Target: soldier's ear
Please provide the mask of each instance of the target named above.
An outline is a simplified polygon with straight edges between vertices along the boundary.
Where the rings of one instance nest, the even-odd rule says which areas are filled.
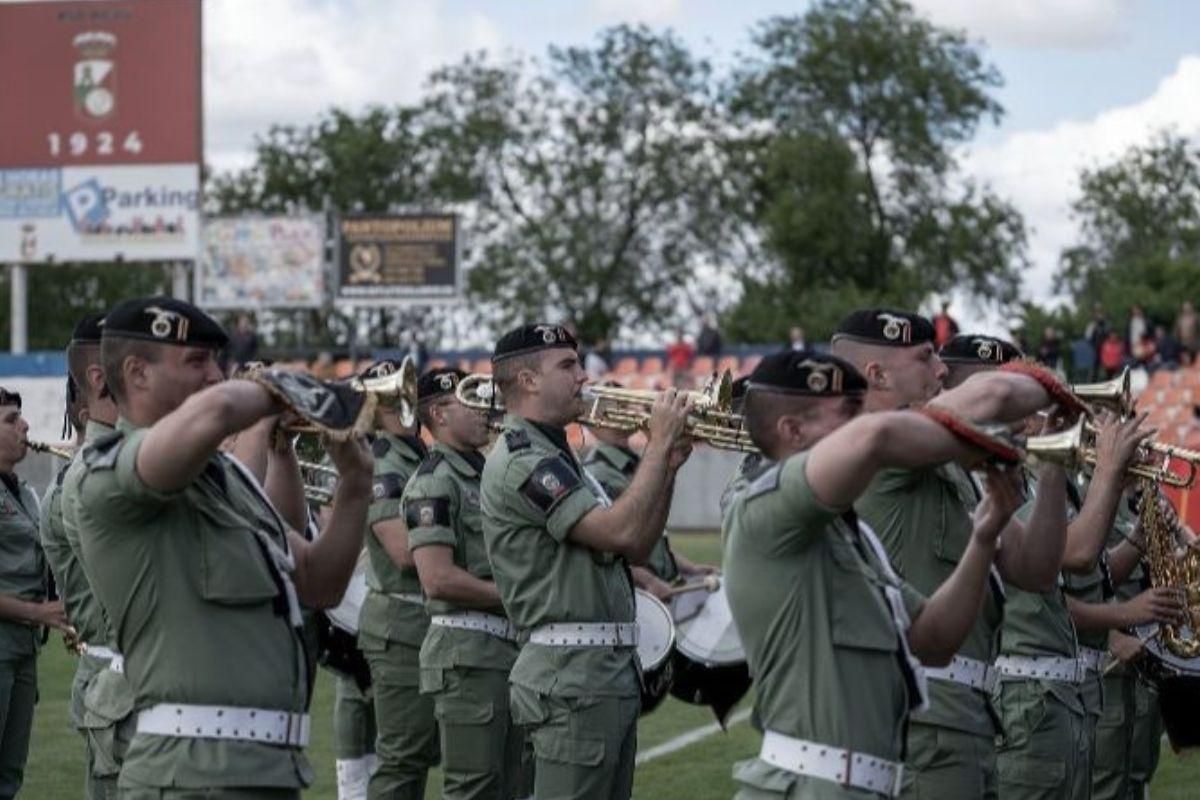
[[[868,383],[869,388],[875,390],[884,390],[890,388],[891,383],[889,374],[887,369],[882,363],[875,361],[870,361],[865,366],[862,372]]]
[[[121,364],[124,385],[129,388],[146,388],[148,383],[147,369],[148,363],[145,359],[137,355],[128,355]]]
[[[776,420],[775,426],[776,442],[782,445],[789,446],[802,440],[803,434],[803,422],[801,416],[788,414],[781,414]]]

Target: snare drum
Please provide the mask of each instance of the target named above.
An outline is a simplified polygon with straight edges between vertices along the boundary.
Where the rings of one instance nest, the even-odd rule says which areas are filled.
[[[675,640],[675,627],[669,610],[664,604],[651,594],[641,589],[635,589],[636,619],[638,627],[638,638],[637,653],[641,668],[642,700],[641,713],[645,714],[655,709],[667,695],[672,681],[673,666],[671,655]]]
[[[676,634],[674,657],[674,678],[670,692],[679,699],[692,704],[710,706],[722,726],[731,709],[745,696],[751,686],[751,679],[743,648],[729,608],[723,585],[716,592],[693,592],[680,595],[676,604]]]
[[[365,560],[361,557],[341,602],[335,607],[321,612],[318,616],[318,627],[319,639],[317,660],[320,664],[341,677],[353,680],[362,692],[366,692],[372,684],[368,663],[358,646],[359,616],[367,593]]]

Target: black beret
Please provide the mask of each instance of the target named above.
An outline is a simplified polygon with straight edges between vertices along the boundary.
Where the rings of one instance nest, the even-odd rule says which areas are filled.
[[[943,345],[939,352],[939,358],[949,364],[986,365],[1000,365],[1023,357],[1021,350],[1010,342],[992,336],[972,334],[961,334],[955,336]]]
[[[10,391],[0,387],[0,406],[15,405],[18,409],[22,408],[22,402],[21,395],[16,392]]]
[[[931,321],[917,314],[890,309],[857,309],[842,320],[832,338],[834,342],[842,338],[877,345],[907,347],[934,341],[935,333]]]
[[[111,310],[105,317],[102,328],[102,338],[143,339],[162,344],[220,349],[228,343],[228,336],[219,323],[203,311],[190,303],[166,296],[151,296],[124,301]]]
[[[568,348],[574,350],[578,350],[578,341],[564,326],[548,324],[533,324],[518,327],[504,334],[498,341],[491,359],[493,364],[509,358],[554,348]]]
[[[762,391],[818,397],[833,396],[860,396],[866,393],[868,387],[865,379],[852,364],[838,357],[809,350],[794,351],[787,350],[764,357],[749,377],[748,391]]]
[[[739,401],[743,399],[748,389],[750,376],[746,375],[733,380],[731,387],[731,397],[734,402]]]
[[[418,394],[419,402],[423,404],[447,395],[453,395],[459,382],[469,374],[460,369],[451,367],[431,368],[419,378],[418,385]]]
[[[105,313],[89,313],[79,320],[73,330],[70,342],[72,344],[100,344]]]

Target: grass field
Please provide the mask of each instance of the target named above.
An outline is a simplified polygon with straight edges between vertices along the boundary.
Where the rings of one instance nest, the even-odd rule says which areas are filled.
[[[67,699],[75,661],[53,642],[40,659],[40,701],[22,798],[30,800],[60,800],[82,796],[83,745],[80,737],[67,726]],[[758,748],[759,737],[748,724],[743,723],[638,767],[634,795],[639,800],[726,800],[735,792],[729,769],[734,761],[751,756]],[[313,737],[309,752],[317,774],[317,782],[305,796],[317,800],[332,800],[336,797],[332,740],[333,683],[323,671],[315,693],[313,708]],[[714,721],[708,709],[690,706],[669,698],[658,710],[643,719],[639,731],[639,747],[644,750]],[[1199,796],[1200,761],[1177,758],[1166,746],[1152,792],[1154,800],[1190,800]],[[672,544],[691,559],[714,564],[720,559],[716,535],[676,535]],[[438,797],[440,780],[434,775],[426,797]]]

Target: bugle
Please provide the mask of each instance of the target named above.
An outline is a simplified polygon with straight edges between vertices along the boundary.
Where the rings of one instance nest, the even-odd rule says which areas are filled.
[[[398,413],[402,426],[409,427],[415,425],[418,401],[417,378],[416,366],[411,357],[405,357],[396,371],[388,374],[368,377],[355,376],[342,383],[348,384],[352,390],[372,396],[379,406],[392,409]],[[286,427],[288,433],[320,433],[315,427],[305,422],[301,422]]]
[[[332,503],[338,474],[336,468],[308,461],[298,460],[306,499],[319,505],[328,505]]]
[[[66,460],[73,458],[75,450],[73,446],[64,443],[56,444],[47,443],[26,439],[27,448],[35,452],[44,453]]]
[[[1153,440],[1141,443],[1135,460],[1126,468],[1126,474],[1176,488],[1189,488],[1195,483],[1200,462],[1200,453]],[[1036,460],[1059,464],[1071,468],[1081,467],[1094,468],[1098,458],[1096,447],[1098,429],[1088,420],[1080,419],[1070,429],[1057,433],[1028,437],[1021,446],[1026,455]],[[1183,475],[1171,468],[1176,463],[1183,465]]]
[[[1071,385],[1070,390],[1094,412],[1096,408],[1108,409],[1123,417],[1131,416],[1135,409],[1135,401],[1132,393],[1130,369],[1126,368],[1122,373],[1107,381],[1092,383]]]

